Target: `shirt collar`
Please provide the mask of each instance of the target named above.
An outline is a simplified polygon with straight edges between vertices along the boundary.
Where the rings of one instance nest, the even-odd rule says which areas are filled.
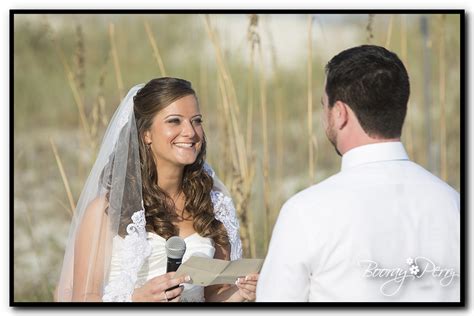
[[[401,142],[384,142],[378,143],[365,145],[354,148],[350,150],[343,155],[342,160],[341,171],[343,171],[362,164],[377,162],[381,161],[402,160],[409,160],[408,156]]]

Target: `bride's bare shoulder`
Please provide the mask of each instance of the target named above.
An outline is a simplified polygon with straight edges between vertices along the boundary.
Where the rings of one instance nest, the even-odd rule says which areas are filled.
[[[106,209],[107,210],[109,204],[107,198],[104,196],[98,196],[89,202],[85,211],[84,216],[85,218],[89,218],[91,217],[93,218],[105,216],[107,215]]]

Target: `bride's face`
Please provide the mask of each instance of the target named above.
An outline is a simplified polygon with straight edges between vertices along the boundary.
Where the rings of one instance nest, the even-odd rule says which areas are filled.
[[[189,95],[175,101],[163,109],[155,115],[151,128],[145,134],[145,143],[150,144],[157,166],[169,164],[180,166],[184,166],[194,163],[201,149],[204,133],[202,125],[202,118],[197,101],[194,95]]]

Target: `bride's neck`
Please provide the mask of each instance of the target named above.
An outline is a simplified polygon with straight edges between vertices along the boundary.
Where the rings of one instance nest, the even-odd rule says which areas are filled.
[[[171,167],[161,168],[157,167],[158,177],[158,186],[163,190],[170,196],[173,198],[177,197],[180,192],[181,187],[184,168],[182,167]]]

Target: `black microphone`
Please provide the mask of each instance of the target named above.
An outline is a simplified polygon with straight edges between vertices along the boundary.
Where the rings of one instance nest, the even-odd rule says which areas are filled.
[[[166,272],[175,272],[179,267],[181,265],[183,256],[186,250],[186,245],[184,239],[178,236],[174,236],[169,238],[166,242],[165,246],[167,258],[167,267]],[[168,291],[173,290],[179,286],[175,286],[166,290]]]
[[[166,250],[167,258],[167,268],[166,272],[175,272],[179,267],[181,265],[183,256],[186,250],[186,246],[185,242],[181,237],[177,236],[173,236],[168,239],[165,246]]]

